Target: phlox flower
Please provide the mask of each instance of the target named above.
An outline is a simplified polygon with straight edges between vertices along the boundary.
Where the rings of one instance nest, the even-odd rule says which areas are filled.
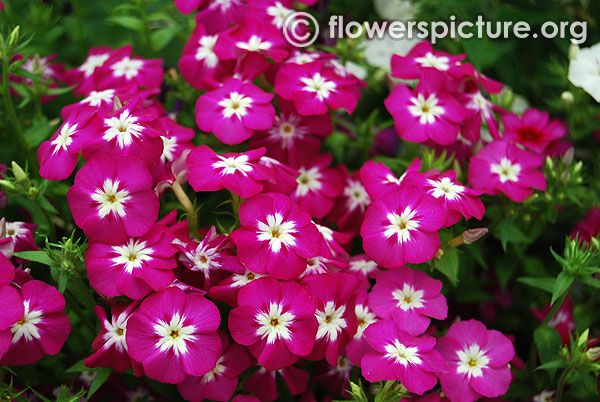
[[[97,89],[97,70],[105,65],[111,64],[115,61],[130,55],[132,50],[131,46],[125,46],[118,49],[112,49],[108,47],[101,46],[94,48],[90,48],[86,59],[80,66],[65,72],[65,83],[68,85],[77,85],[73,90],[74,94],[79,96],[88,94]]]
[[[294,191],[290,195],[290,199],[295,202],[302,208],[316,218],[321,219],[330,212],[333,207],[335,198],[341,195],[343,188],[343,184],[342,177],[338,170],[329,167],[332,161],[332,154],[319,154],[313,156],[304,164],[297,167],[299,174],[296,178],[297,185]]]
[[[174,241],[174,246],[181,252],[178,259],[187,268],[192,271],[202,273],[206,282],[210,282],[216,272],[222,270],[242,275],[245,271],[238,259],[234,254],[232,250],[233,244],[227,236],[217,234],[213,225],[201,241],[190,240],[185,243],[178,241]]]
[[[582,241],[589,244],[592,237],[596,237],[600,232],[600,207],[594,207],[587,212],[583,220],[576,223],[572,230],[570,235],[572,239],[578,238]]]
[[[133,156],[143,161],[149,167],[158,162],[163,154],[163,142],[160,136],[164,133],[164,128],[158,121],[158,116],[155,110],[143,108],[141,98],[136,97],[114,112],[100,115],[102,125],[97,139],[91,144],[86,144],[83,150],[83,154],[86,159],[90,159],[96,155],[114,156],[118,155]]]
[[[192,376],[188,375],[183,382],[177,385],[177,388],[182,397],[191,402],[200,402],[207,399],[215,401],[221,401],[225,402],[231,399],[238,384],[239,375],[251,366],[251,358],[245,348],[235,343],[230,343],[225,333],[221,333],[222,353],[217,362],[214,368],[203,376]]]
[[[349,384],[351,372],[354,365],[350,361],[347,356],[339,356],[338,359],[337,364],[333,365],[330,364],[326,361],[320,361],[315,364],[315,374],[310,382],[313,384],[323,384],[328,393],[332,395],[342,395],[346,394],[346,390],[350,389],[350,384]]]
[[[201,10],[196,15],[196,23],[204,25],[208,33],[212,34],[226,30],[232,26],[241,22],[244,17],[247,5],[241,0],[222,0],[218,1],[211,1]]]
[[[219,37],[219,33],[211,34],[207,34],[206,27],[202,24],[198,24],[192,33],[185,46],[181,57],[178,62],[179,71],[185,80],[196,89],[205,90],[217,88],[225,77],[230,76],[236,62],[232,60],[220,60],[214,50],[215,46]]]
[[[239,209],[240,221],[242,227],[234,231],[230,236],[236,244],[239,259],[246,267],[254,272],[263,273],[268,273],[278,279],[290,280],[295,278],[306,269],[307,259],[315,257],[319,254],[319,232],[311,221],[310,215],[295,204],[287,197],[281,194],[273,193],[257,195],[245,201]]]
[[[0,223],[0,253],[10,259],[14,258],[11,253],[16,252],[34,250],[38,250],[33,234],[39,226],[31,223],[16,221],[12,222],[4,222]]]
[[[512,343],[506,336],[495,330],[488,330],[481,322],[473,320],[456,322],[450,328],[444,338],[438,339],[436,350],[440,352],[446,361],[447,371],[439,373],[442,390],[451,401],[471,402],[483,397],[494,398],[502,395],[508,390],[511,380],[511,373],[508,363],[514,358],[515,353]]]
[[[469,90],[456,94],[457,99],[465,106],[466,114],[461,131],[462,136],[467,140],[474,143],[480,140],[481,134],[482,119],[484,120],[492,138],[499,139],[498,122],[494,116],[493,112],[504,112],[502,109],[495,105],[489,100],[476,88],[474,89],[470,88]]]
[[[240,143],[251,137],[255,130],[266,130],[271,128],[274,120],[275,110],[270,103],[273,95],[264,92],[254,85],[231,77],[218,89],[210,91],[199,97],[196,103],[196,121],[200,129],[207,132],[213,132],[218,139],[228,145]]]
[[[401,330],[415,336],[424,333],[430,322],[430,317],[442,320],[448,317],[448,306],[445,298],[440,292],[443,282],[431,278],[424,272],[411,269],[407,267],[400,268],[381,273],[377,277],[376,283],[369,296],[369,306],[378,316],[395,321]]]
[[[95,241],[113,244],[125,242],[131,237],[138,237],[144,235],[153,225],[158,215],[159,203],[158,198],[152,190],[152,178],[143,162],[138,159],[127,156],[119,156],[112,158],[100,155],[87,162],[76,174],[74,184],[67,193],[67,199],[76,224],[81,228],[91,241]]]
[[[263,166],[268,173],[270,180],[263,182],[263,192],[274,192],[283,194],[288,196],[296,189],[297,185],[296,179],[299,175],[298,171],[282,163],[276,159],[266,156],[262,156],[259,161],[259,165]]]
[[[189,14],[205,5],[206,0],[175,0],[174,3],[175,6],[178,11],[184,14]]]
[[[556,329],[560,336],[563,345],[569,345],[571,338],[571,333],[575,328],[575,324],[573,314],[573,303],[570,297],[567,296],[563,303],[552,318],[547,322],[548,327]],[[552,309],[552,305],[546,305],[540,310],[532,308],[531,311],[540,322],[543,322]]]
[[[183,382],[186,375],[203,376],[214,368],[220,356],[222,344],[217,331],[220,321],[219,311],[214,304],[199,294],[193,293],[187,294],[177,287],[171,287],[164,290],[154,293],[144,300],[129,319],[127,326],[126,340],[130,356],[143,364],[144,371],[147,376],[158,381],[175,384]]]
[[[306,358],[310,360],[320,360],[324,358],[332,365],[337,365],[339,355],[344,349],[349,340],[356,332],[358,323],[354,310],[356,295],[356,281],[353,276],[341,273],[327,273],[319,275],[312,275],[303,279],[302,284],[310,293],[315,300],[317,305],[315,315],[318,322],[318,329],[316,335],[315,345],[311,353]]]
[[[209,296],[213,299],[225,302],[227,304],[232,307],[237,307],[237,296],[240,290],[249,283],[262,277],[266,277],[269,275],[258,274],[246,269],[243,273],[239,274],[235,273],[219,282],[217,286],[212,286],[209,290]]]
[[[374,352],[364,335],[365,330],[372,324],[376,322],[380,319],[369,306],[367,292],[365,289],[361,289],[358,293],[354,308],[358,323],[356,332],[349,341],[346,347],[346,351],[348,358],[352,364],[360,367],[362,357],[368,353]]]
[[[8,350],[11,344],[12,334],[11,327],[24,316],[24,308],[23,301],[19,292],[14,288],[9,286],[15,277],[15,268],[5,255],[0,254],[0,302],[3,307],[3,313],[0,317],[0,357]]]
[[[174,255],[178,251],[172,244],[174,237],[164,225],[155,224],[147,233],[139,237],[131,237],[122,243],[108,244],[90,241],[86,254],[86,266],[90,285],[99,293],[107,297],[114,297],[124,295],[135,300],[142,298],[152,291],[165,289],[172,283],[175,277],[172,271],[177,265]]]
[[[349,113],[353,112],[358,100],[357,92],[352,89],[355,84],[353,80],[345,79],[336,74],[331,68],[327,67],[320,61],[300,65],[296,64],[284,64],[277,72],[274,89],[278,96],[287,100],[293,101],[298,113],[304,116],[325,114],[330,108],[334,110],[343,109]]]
[[[201,145],[191,151],[187,158],[187,163],[189,168],[188,181],[195,191],[216,191],[226,188],[243,198],[247,198],[260,193],[263,189],[262,182],[269,179],[269,172],[262,166],[258,162],[265,152],[264,147],[239,154],[231,153],[218,155],[206,145]]]
[[[240,60],[244,62],[243,55],[250,53],[256,53],[270,58],[276,62],[281,62],[287,57],[288,53],[287,49],[288,45],[279,28],[252,18],[247,18],[239,25],[221,34],[214,48],[215,53],[223,60],[234,59]]]
[[[342,195],[336,199],[334,206],[326,219],[337,223],[339,229],[343,231],[354,232],[358,232],[364,217],[367,206],[371,203],[371,199],[359,177],[359,172],[357,171],[350,175],[345,165],[338,166],[343,178],[344,184]]]
[[[69,320],[64,312],[65,306],[65,300],[62,294],[55,288],[43,282],[35,280],[30,280],[23,285],[20,292],[23,306],[23,315],[10,328],[12,335],[11,344],[9,350],[5,352],[0,360],[0,365],[12,365],[17,366],[33,364],[39,360],[45,355],[55,355],[60,351],[72,329]],[[8,316],[1,321],[12,316],[16,309],[7,302],[6,309]],[[6,289],[3,293],[0,299],[6,296]],[[3,317],[5,311],[3,303]]]
[[[400,84],[395,87],[385,101],[385,106],[392,115],[398,135],[403,139],[412,142],[424,142],[430,140],[441,145],[449,145],[456,140],[461,123],[466,117],[466,110],[445,87],[447,79],[443,74],[431,68],[426,68],[423,72],[415,90],[410,90],[406,85]]]
[[[162,135],[160,137],[163,142],[163,151],[160,160],[164,165],[172,162],[179,158],[186,149],[190,150],[194,148],[192,141],[195,135],[194,130],[177,124],[174,120],[167,116],[161,116],[159,121],[164,131],[161,131]]]
[[[420,395],[434,387],[437,382],[436,374],[445,371],[446,365],[441,354],[435,350],[436,340],[432,337],[415,337],[403,331],[401,326],[392,321],[382,320],[371,325],[365,331],[365,336],[370,346],[374,349],[374,353],[367,354],[362,358],[361,365],[363,375],[370,382],[386,380],[398,380],[410,391]]]
[[[141,364],[132,359],[128,353],[128,347],[126,342],[127,324],[133,310],[139,303],[137,300],[130,303],[115,303],[111,308],[110,320],[102,306],[95,306],[94,310],[100,321],[100,331],[92,343],[92,347],[95,352],[84,360],[85,367],[109,367],[121,372],[125,371],[132,367],[136,375],[142,375],[143,373]]]
[[[563,137],[567,134],[567,128],[564,123],[556,119],[550,120],[548,113],[534,109],[526,109],[520,119],[515,113],[507,113],[502,118],[504,128],[503,137],[518,143],[531,150],[538,153],[542,152],[553,142]]]
[[[47,180],[63,180],[70,176],[74,169],[77,163],[78,155],[89,142],[94,141],[98,132],[102,130],[101,121],[96,113],[84,110],[75,110],[48,141],[44,141],[38,149],[37,153],[40,166],[40,175]]]
[[[57,55],[53,54],[45,57],[40,57],[37,53],[35,56],[26,58],[26,60],[20,67],[29,73],[34,75],[41,79],[40,85],[45,86],[50,89],[60,89],[59,85],[64,79],[64,68],[62,64],[58,63],[53,63]],[[29,78],[24,78],[21,76],[9,74],[9,80],[13,82],[17,85],[22,85],[33,86],[33,80]],[[40,99],[43,104],[51,101],[57,97],[57,95],[43,95]],[[22,96],[21,91],[18,92],[11,86],[9,90],[13,95]],[[13,61],[23,59],[23,55],[19,54],[14,57]]]
[[[96,90],[101,90],[113,88],[117,88],[133,84],[139,88],[152,89],[159,89],[163,80],[163,59],[146,59],[128,54],[124,54],[121,58],[113,58],[110,63],[105,63],[94,72],[97,87]]]
[[[425,41],[416,44],[406,56],[393,55],[391,59],[391,71],[393,77],[408,80],[419,79],[424,68],[433,68],[445,74],[455,77],[459,77],[464,76],[467,71],[460,62],[465,59],[466,55],[461,55],[455,56],[439,51],[435,51],[429,42]]]
[[[349,244],[352,239],[352,235],[351,233],[335,231],[326,226],[314,223],[321,235],[321,241],[320,252],[321,256],[346,262],[349,258],[348,253],[344,247]]]
[[[447,214],[440,200],[421,191],[415,187],[409,186],[404,189],[394,191],[371,203],[367,209],[360,233],[363,239],[363,247],[366,254],[380,265],[386,268],[396,268],[402,266],[404,262],[415,263],[422,263],[430,260],[435,257],[440,245],[440,240],[437,231],[443,227],[447,220]]]
[[[310,378],[310,374],[306,371],[293,366],[289,366],[279,370],[269,370],[261,368],[244,383],[244,390],[255,394],[264,402],[271,402],[276,400],[279,395],[277,388],[277,374],[279,374],[291,395],[296,396],[302,394],[307,388]]]
[[[252,0],[248,2],[248,8],[246,12],[246,15],[254,19],[261,21],[268,21],[275,27],[279,29],[283,28],[285,19],[295,11],[292,9],[293,1],[287,0]]]
[[[493,195],[503,193],[516,202],[521,202],[532,193],[534,188],[545,192],[546,182],[544,175],[538,170],[542,164],[542,159],[539,155],[520,149],[510,142],[504,140],[490,143],[470,160],[468,174],[469,182],[474,190],[480,190],[487,194]]]
[[[598,66],[600,63],[600,43],[597,43],[590,47],[581,49],[577,52],[576,56],[572,58],[569,65],[568,78],[571,83],[577,87],[581,88],[593,97],[598,102],[600,102],[600,78],[598,72]]]
[[[279,282],[273,278],[260,278],[241,289],[238,294],[238,307],[232,310],[229,316],[229,328],[232,336],[236,342],[247,346],[263,367],[269,370],[276,370],[289,366],[297,361],[299,357],[308,355],[312,349],[317,328],[317,321],[315,317],[315,302],[307,290],[294,282]]]
[[[444,206],[448,214],[448,218],[445,227],[451,226],[458,222],[463,217],[466,219],[474,218],[481,220],[485,211],[484,203],[478,197],[482,192],[473,190],[463,185],[456,180],[456,172],[452,169],[437,176],[426,179],[424,186],[428,194],[438,199],[442,200]]]
[[[365,255],[363,254],[358,255],[352,256],[348,262],[347,268],[344,272],[354,275],[361,287],[367,290],[370,289],[371,285],[368,278],[376,278],[379,273],[381,273],[381,270],[377,263]]]
[[[329,135],[332,130],[331,116],[327,114],[312,116],[301,116],[296,110],[292,102],[279,98],[280,114],[275,117],[273,126],[267,130],[255,132],[250,144],[250,148],[257,148],[264,145],[267,149],[267,155],[291,166],[296,166],[306,160],[308,155],[313,155],[319,152],[320,144],[319,137]]]
[[[419,171],[421,164],[420,159],[415,159],[400,177],[396,177],[392,170],[383,163],[370,160],[365,163],[361,168],[359,172],[361,181],[370,198],[374,200],[381,198],[388,193],[394,190],[399,190],[402,183],[407,174]]]

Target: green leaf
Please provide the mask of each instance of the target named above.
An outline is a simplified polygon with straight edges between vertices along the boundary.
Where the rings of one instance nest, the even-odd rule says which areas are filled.
[[[64,294],[66,290],[69,280],[69,275],[64,272],[59,272],[58,289],[62,294]]]
[[[136,17],[128,15],[118,15],[116,16],[112,16],[106,19],[107,22],[129,29],[135,31],[143,31],[143,21]]]
[[[49,88],[45,91],[46,96],[47,95],[61,95],[67,93],[68,93],[76,86],[67,86],[69,87]]]
[[[84,361],[86,359],[82,359],[76,363],[65,371],[67,373],[76,373],[93,370],[94,369],[89,368],[85,366]]]
[[[501,243],[504,250],[506,253],[507,243],[525,243],[529,242],[529,238],[525,235],[515,226],[512,218],[506,218],[501,221],[498,227],[498,232]]]
[[[557,277],[553,287],[551,304],[554,304],[556,300],[557,300],[566,292],[567,292],[570,286],[573,282],[575,278],[571,275],[565,272],[561,272]]]
[[[172,26],[166,27],[152,33],[151,37],[152,45],[154,50],[158,51],[162,49],[167,46],[182,29],[183,27],[180,25],[176,25]]]
[[[39,146],[42,142],[50,137],[54,129],[54,126],[49,124],[48,120],[45,117],[36,122],[24,132],[25,138],[30,147],[35,148]]]
[[[553,360],[555,361],[548,362],[536,367],[535,371],[542,370],[554,370],[558,368],[562,368],[567,367],[567,363],[561,360]]]
[[[92,382],[90,386],[89,392],[86,399],[88,399],[103,385],[110,376],[113,371],[109,368],[100,368],[97,373]]]
[[[360,379],[357,385],[355,382],[350,382],[350,387],[351,389],[346,391],[349,393],[353,396],[354,401],[359,402],[368,402],[368,399],[362,388],[362,383],[361,385]]]
[[[556,329],[546,326],[542,326],[535,329],[534,334],[534,338],[539,354],[541,363],[547,363],[556,359],[558,356],[561,346],[561,338]]]
[[[459,256],[457,251],[454,249],[445,253],[441,259],[436,263],[435,268],[444,274],[450,281],[453,286],[457,285],[459,281],[458,277],[459,271]]]
[[[599,288],[600,290],[600,279],[595,278],[590,276],[585,276],[580,278],[579,277],[580,281],[589,286],[591,286],[595,288]]]
[[[50,259],[45,251],[31,251],[13,252],[12,255],[26,260],[40,263],[49,266],[53,264],[52,260]]]
[[[519,277],[517,281],[525,284],[545,291],[549,293],[553,292],[555,281],[555,277]]]
[[[53,401],[47,398],[38,392],[34,389],[33,388],[29,388],[29,390],[35,394],[42,402],[53,402]]]
[[[70,278],[69,285],[69,291],[81,305],[90,310],[96,305],[95,301],[92,295],[91,288],[85,284],[81,278],[77,278],[73,277],[75,278]],[[65,276],[65,274],[62,275]]]

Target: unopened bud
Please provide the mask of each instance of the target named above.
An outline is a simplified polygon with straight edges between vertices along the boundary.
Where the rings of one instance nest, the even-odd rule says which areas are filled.
[[[586,353],[587,358],[591,361],[594,361],[599,359],[600,357],[600,347],[593,347],[589,349],[588,349]]]
[[[574,101],[574,96],[572,92],[568,91],[564,91],[563,93],[562,91],[561,98],[562,102],[567,105],[572,105]]]
[[[597,238],[599,237],[592,237],[590,240],[590,242],[593,248],[599,251],[600,251],[600,240]]]
[[[574,166],[573,169],[573,173],[577,173],[580,172],[583,166],[583,162],[582,161],[578,161]]]
[[[40,57],[38,53],[33,56],[32,65],[32,73],[39,76],[43,76],[44,70],[44,66]]]
[[[7,231],[6,228],[6,220],[4,217],[0,219],[0,239],[2,239],[6,238]]]
[[[508,87],[505,86],[500,95],[500,105],[505,109],[510,110],[515,99],[515,95],[512,89]]]
[[[116,95],[113,100],[113,110],[116,111],[122,108],[123,106],[122,102],[120,100]]]
[[[488,228],[487,227],[484,227],[480,228],[470,229],[463,232],[463,240],[465,244],[471,244],[485,236],[488,232]]]
[[[15,186],[11,181],[5,180],[0,180],[0,187],[1,187],[8,191],[16,191],[16,187]]]
[[[535,193],[527,197],[523,200],[523,203],[528,203],[533,201],[537,199],[539,194]]]
[[[14,161],[13,160],[11,164],[13,175],[18,183],[27,180],[27,173]]]
[[[589,328],[585,330],[584,330],[578,338],[577,341],[577,346],[581,347],[585,347],[587,345],[589,337]]]
[[[550,156],[546,156],[546,165],[549,170],[553,170],[554,168],[554,164],[553,160]]]
[[[572,60],[576,58],[578,54],[580,49],[578,45],[574,43],[571,43],[571,44],[568,51],[569,59]]]
[[[572,147],[570,147],[564,154],[562,157],[562,160],[564,164],[568,166],[569,165],[573,162],[574,154],[574,148]]]
[[[16,26],[9,35],[7,42],[7,45],[9,49],[11,49],[18,44],[19,39],[20,35],[20,26]]]

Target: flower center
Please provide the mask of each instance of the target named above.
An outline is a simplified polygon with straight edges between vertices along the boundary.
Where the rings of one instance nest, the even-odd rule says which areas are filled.
[[[424,299],[423,301],[424,291],[422,290],[415,290],[409,283],[404,283],[403,288],[394,290],[392,293],[393,298],[397,301],[397,306],[405,311],[417,308],[420,308],[424,306]]]
[[[497,174],[501,183],[505,183],[506,181],[517,182],[519,181],[519,176],[521,169],[520,164],[516,163],[513,164],[508,158],[502,158],[499,164],[491,164],[490,167],[491,172]]]
[[[332,92],[335,92],[337,86],[335,82],[327,80],[324,76],[317,72],[311,77],[300,77],[300,81],[306,85],[302,89],[303,91],[314,92],[319,100],[322,101],[328,98]]]
[[[387,238],[397,235],[397,242],[400,243],[406,242],[411,240],[411,234],[410,232],[419,228],[419,220],[415,218],[416,210],[412,210],[408,205],[400,215],[395,212],[391,212],[386,215],[389,223],[385,228],[383,235]]]
[[[329,300],[325,305],[323,310],[317,310],[315,314],[319,325],[316,337],[317,340],[326,336],[334,343],[337,339],[338,335],[343,329],[347,327],[347,321],[343,316],[345,312],[345,306],[341,305],[340,307],[336,308],[335,302]]]
[[[272,343],[281,338],[288,340],[291,339],[291,332],[288,327],[294,322],[295,316],[291,311],[283,312],[283,304],[272,302],[266,311],[260,311],[255,317],[255,321],[260,325],[256,330],[257,335],[267,339],[267,343]]]
[[[258,240],[264,241],[268,241],[272,252],[278,253],[281,249],[282,245],[288,248],[296,244],[294,233],[298,232],[294,221],[284,221],[282,215],[278,213],[272,215],[268,215],[266,219],[267,223],[259,221],[258,224]]]
[[[430,94],[426,99],[423,94],[418,94],[419,96],[410,98],[411,105],[408,106],[409,112],[414,116],[419,118],[420,124],[433,124],[439,116],[443,115],[445,111],[444,108],[438,105],[438,100],[435,94]]]
[[[119,336],[122,336],[124,334],[124,330],[122,328],[118,328],[116,331]]]
[[[91,196],[92,199],[98,203],[97,208],[99,217],[102,218],[106,217],[110,213],[122,217],[126,216],[125,207],[126,202],[131,199],[129,192],[123,189],[119,189],[120,182],[117,180],[106,179],[101,188],[97,188],[95,192]]]
[[[254,273],[250,272],[247,275],[248,280],[250,281],[254,280],[255,276]]]

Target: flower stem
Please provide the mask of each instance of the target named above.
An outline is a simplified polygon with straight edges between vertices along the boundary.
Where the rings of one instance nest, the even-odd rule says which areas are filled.
[[[197,218],[195,208],[192,202],[187,195],[179,182],[176,180],[172,186],[172,189],[178,200],[181,205],[186,213],[188,220],[188,227],[192,235],[195,235],[197,232]]]
[[[29,155],[29,147],[25,138],[23,129],[17,117],[11,94],[10,95],[9,76],[9,65],[10,61],[6,53],[2,58],[2,72],[3,84],[2,82],[5,107],[9,121],[12,126],[18,141],[25,155]]]
[[[565,369],[561,374],[558,381],[556,396],[555,397],[554,402],[561,402],[567,378],[571,370],[572,369]]]

